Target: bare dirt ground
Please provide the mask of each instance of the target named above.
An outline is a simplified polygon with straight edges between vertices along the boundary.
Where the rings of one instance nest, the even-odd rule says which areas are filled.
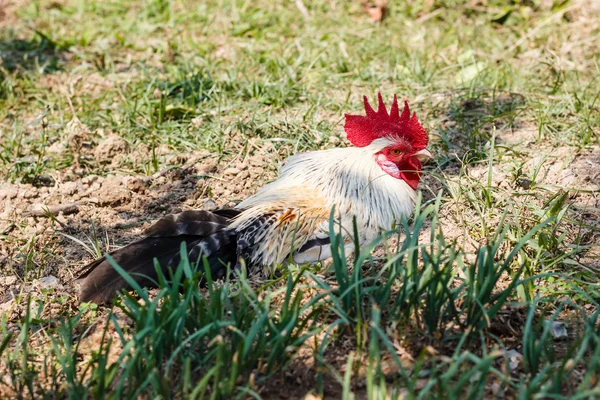
[[[269,154],[265,151],[241,159],[219,162],[218,158],[207,152],[173,156],[173,164],[179,166],[163,170],[151,176],[111,174],[105,177],[90,175],[79,177],[76,170],[53,174],[48,181],[39,185],[2,183],[0,187],[0,200],[3,206],[0,216],[0,231],[11,236],[17,242],[43,249],[52,241],[53,247],[44,267],[39,270],[40,278],[54,274],[66,288],[77,266],[92,259],[82,246],[63,236],[57,236],[57,230],[83,240],[94,232],[102,239],[109,238],[103,250],[109,250],[132,241],[157,219],[167,214],[189,209],[210,209],[233,205],[253,192],[255,182],[264,182],[275,177],[276,160],[269,161]],[[113,163],[126,155],[127,144],[117,136],[110,135],[88,150],[82,149],[80,155],[93,157],[101,162]],[[13,270],[18,276],[24,272],[28,260],[20,260],[16,256],[23,248],[18,246],[10,248],[3,245],[1,251],[1,268],[6,271]],[[6,301],[10,294],[22,290],[16,277],[4,277],[2,295]],[[148,157],[143,150],[136,152],[138,157]]]

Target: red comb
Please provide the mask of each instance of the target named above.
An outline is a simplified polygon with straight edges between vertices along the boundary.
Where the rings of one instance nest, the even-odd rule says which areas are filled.
[[[415,150],[426,148],[428,141],[427,131],[420,125],[415,112],[410,118],[410,110],[407,102],[405,101],[402,114],[400,114],[396,95],[394,95],[393,103],[388,115],[381,93],[378,93],[378,110],[374,111],[370,105],[366,96],[364,96],[364,104],[366,116],[345,114],[346,119],[344,128],[348,139],[351,143],[358,147],[364,147],[369,145],[373,140],[384,137],[398,137],[407,139]]]

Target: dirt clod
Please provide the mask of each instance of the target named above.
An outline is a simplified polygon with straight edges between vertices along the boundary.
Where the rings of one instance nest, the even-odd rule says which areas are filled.
[[[94,157],[100,162],[105,163],[109,163],[112,165],[116,165],[120,160],[123,154],[127,152],[128,148],[128,143],[119,136],[115,134],[110,134],[102,141],[98,145],[94,151]]]

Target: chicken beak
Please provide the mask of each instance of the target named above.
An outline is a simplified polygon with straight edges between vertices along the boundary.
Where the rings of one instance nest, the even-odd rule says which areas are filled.
[[[421,163],[424,163],[428,161],[433,159],[433,155],[426,149],[422,149],[414,154],[413,156],[417,158]]]

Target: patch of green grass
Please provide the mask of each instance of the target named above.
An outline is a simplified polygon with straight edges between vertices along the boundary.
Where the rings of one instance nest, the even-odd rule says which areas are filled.
[[[414,396],[453,397],[465,393],[480,397],[492,390],[514,395],[597,395],[593,371],[600,365],[598,311],[590,315],[574,302],[559,302],[551,295],[525,301],[526,318],[510,318],[522,335],[518,343],[496,335],[501,310],[517,310],[518,288],[537,277],[521,278],[525,263],[519,263],[516,256],[534,236],[539,238],[551,219],[529,230],[509,253],[497,254],[507,242],[504,229],[477,251],[477,258],[470,263],[455,244],[446,244],[441,230],[432,229],[434,242],[421,244],[418,239],[427,219],[436,220],[440,202],[418,211],[414,222],[397,231],[406,237],[398,254],[389,257],[377,276],[362,276],[362,265],[376,262],[368,248],[356,254],[353,265],[347,265],[342,242],[338,241],[332,221],[332,236],[335,256],[331,277],[321,277],[301,269],[255,289],[242,274],[238,279],[217,284],[202,272],[203,268],[184,259],[169,279],[159,273],[160,290],[154,297],[131,281],[139,299],[128,293],[120,297],[105,326],[88,327],[85,316],[94,310],[84,304],[77,315],[56,321],[42,318],[45,300],[27,297],[27,310],[16,338],[11,337],[4,319],[2,330],[6,338],[1,347],[3,364],[9,373],[1,383],[11,392],[35,395],[84,396],[102,397],[109,391],[120,397],[154,396],[195,398],[257,395],[256,388],[267,385],[277,371],[287,367],[298,349],[320,336],[322,340],[314,350],[324,365],[328,365],[327,353],[348,332],[355,336],[356,355],[348,360],[346,376],[340,383],[346,392],[352,392],[348,376],[365,382],[367,392],[376,397],[384,393],[404,393]],[[562,340],[565,350],[556,351],[551,325],[567,307],[581,315],[581,327]],[[416,337],[421,337],[421,356],[408,365],[399,358],[397,351]],[[90,329],[102,330],[101,347],[81,357],[82,345]],[[511,364],[511,350],[521,352],[523,372],[530,377],[523,386],[523,378]],[[49,353],[29,345],[43,334],[53,343]],[[498,278],[516,264],[510,285],[499,290]],[[202,277],[208,278],[206,290],[197,290]],[[354,368],[364,361],[369,366],[364,373]],[[575,371],[583,371],[582,379],[573,382]],[[112,347],[118,344],[118,356],[110,357]],[[417,270],[419,254],[424,265]]]
[[[441,130],[449,147],[466,134],[466,149],[475,149],[487,126],[504,117],[512,125],[517,106],[523,120],[539,121],[540,138],[565,139],[584,146],[597,141],[595,101],[600,90],[594,72],[598,67],[570,71],[542,56],[530,66],[514,57],[526,49],[513,48],[511,58],[501,57],[498,63],[491,61],[506,51],[508,44],[522,39],[517,27],[539,28],[549,39],[558,34],[543,24],[556,13],[536,6],[516,8],[532,18],[522,19],[515,10],[505,24],[516,29],[512,32],[486,19],[505,7],[500,1],[483,13],[459,2],[450,6],[441,3],[428,10],[435,15],[421,23],[414,20],[426,3],[394,7],[389,20],[381,27],[370,25],[359,9],[339,3],[309,5],[315,14],[309,23],[298,18],[293,4],[279,2],[262,9],[245,2],[195,5],[173,2],[136,2],[88,4],[69,2],[48,9],[42,2],[21,10],[22,17],[35,23],[36,49],[49,47],[65,56],[57,65],[75,81],[73,102],[79,118],[93,129],[100,127],[116,131],[132,143],[166,143],[175,150],[199,148],[227,151],[217,144],[222,132],[232,128],[247,115],[263,116],[274,124],[289,110],[318,112],[327,118],[359,105],[357,101],[347,102],[348,94],[382,88],[386,95],[394,93],[428,102],[431,95],[462,89],[432,107],[433,111],[445,110],[458,125],[450,131]],[[23,80],[6,70],[4,80],[14,88],[5,90],[4,107],[10,110],[21,97],[33,96],[50,106],[49,123],[63,123],[70,118],[64,91],[39,89],[38,85],[56,72],[25,68]],[[8,49],[17,47],[25,26],[20,25],[2,37]],[[89,90],[79,78],[92,74],[110,85],[104,90]],[[483,89],[491,93],[492,101],[482,109],[477,107]],[[193,116],[205,119],[199,131],[186,129]],[[593,65],[585,56],[586,46],[576,56]],[[309,121],[309,128],[316,128],[321,119]],[[563,21],[565,32],[576,28]],[[26,108],[36,113],[35,102]],[[337,20],[335,30],[327,22]],[[7,163],[19,157],[14,153]],[[8,175],[17,180],[19,174]]]

